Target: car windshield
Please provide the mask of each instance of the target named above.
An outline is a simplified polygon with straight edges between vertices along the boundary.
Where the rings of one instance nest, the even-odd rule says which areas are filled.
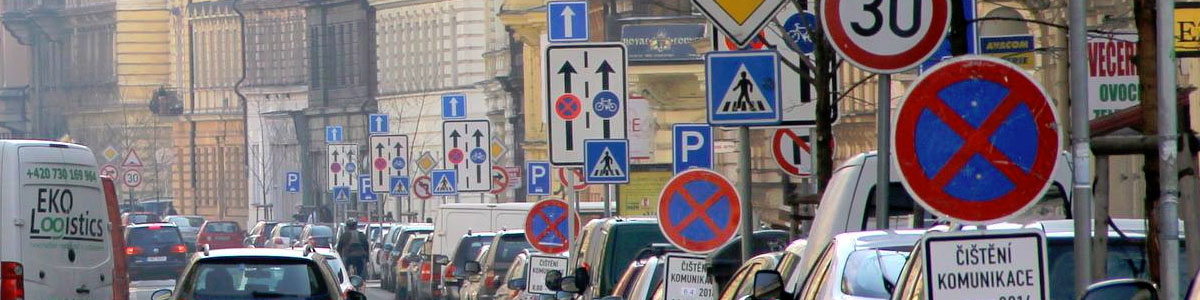
[[[341,260],[334,256],[326,256],[325,261],[327,266],[336,279],[339,283],[343,283],[343,279],[344,265]]]
[[[1140,238],[1133,238],[1126,240],[1110,236],[1107,249],[1106,264],[1107,275],[1104,280],[1122,278],[1134,278],[1149,279],[1149,268],[1145,253],[1144,239]],[[1048,241],[1049,282],[1051,299],[1058,300],[1067,300],[1074,299],[1074,252],[1072,240],[1068,238],[1053,238]],[[1179,268],[1181,284],[1179,285],[1181,294],[1185,293],[1188,285],[1186,280],[1190,279],[1192,275],[1186,270],[1189,268]],[[1187,254],[1182,242],[1180,246],[1179,265],[1187,266]]]
[[[411,244],[408,249],[408,251],[406,255],[414,255],[418,253],[424,245],[426,243],[426,239],[422,238],[421,239],[417,239],[411,242]]]
[[[129,221],[134,224],[141,223],[157,222],[159,220],[156,216],[148,214],[134,214],[129,216]]]
[[[460,243],[453,259],[452,265],[455,267],[455,273],[462,272],[463,266],[468,259],[473,259],[479,255],[484,246],[490,245],[491,241],[491,236],[472,236],[463,238]]]
[[[331,299],[329,293],[330,288],[322,278],[321,271],[314,266],[303,261],[263,261],[249,260],[249,262],[239,263],[230,261],[206,262],[197,263],[193,268],[184,286],[191,288],[191,299],[310,299],[314,300]],[[244,257],[237,260],[247,261]]]
[[[524,234],[509,234],[501,237],[501,244],[498,246],[493,248],[492,251],[497,251],[495,258],[495,264],[501,269],[506,270],[509,265],[514,261],[517,255],[528,249],[534,249],[532,245],[527,241]]]
[[[152,226],[148,227],[135,227],[129,229],[126,235],[129,245],[154,245],[177,244],[182,244],[181,238],[177,228],[171,227],[157,227]]]
[[[331,228],[326,226],[313,226],[310,230],[310,236],[315,237],[333,237],[333,232]]]
[[[294,239],[298,237],[303,231],[303,226],[285,226],[280,229],[280,236]]]
[[[844,268],[841,287],[843,293],[851,296],[882,299],[889,298],[894,288],[911,250],[907,249],[902,251],[890,250],[869,249],[852,252],[848,257]]]
[[[627,266],[631,263],[638,252],[650,245],[656,243],[667,243],[666,239],[657,225],[648,223],[635,225],[614,227],[613,232],[608,235],[612,238],[611,251],[606,253],[605,264],[606,269],[603,274],[606,275],[604,284],[601,288],[611,288],[623,274],[617,270]],[[608,290],[602,290],[603,293],[608,293]]]
[[[205,219],[198,217],[170,217],[169,220],[172,223],[181,228],[186,228],[184,227],[193,228],[199,227],[204,224]]]
[[[239,226],[234,222],[210,222],[205,226],[205,233],[235,233],[239,231]]]

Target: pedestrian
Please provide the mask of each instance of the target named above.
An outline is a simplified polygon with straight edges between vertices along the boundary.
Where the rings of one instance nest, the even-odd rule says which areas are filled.
[[[361,278],[365,278],[365,267],[368,261],[368,252],[369,252],[367,235],[357,230],[357,220],[351,218],[345,222],[345,226],[336,246],[336,250],[341,257],[346,261],[348,267],[352,267],[352,274],[359,276]]]

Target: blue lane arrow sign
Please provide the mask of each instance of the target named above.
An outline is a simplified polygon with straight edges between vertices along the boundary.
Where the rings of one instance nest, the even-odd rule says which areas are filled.
[[[371,114],[369,117],[369,133],[372,135],[377,135],[386,134],[390,132],[389,117],[387,114]]]
[[[326,126],[326,143],[335,143],[342,142],[344,134],[342,126]]]
[[[442,115],[443,119],[462,119],[466,118],[466,94],[447,94],[442,96]]]
[[[564,42],[579,42],[589,40],[588,19],[588,6],[586,1],[572,1],[568,2],[550,2],[547,7],[548,29],[548,40],[553,43]]]

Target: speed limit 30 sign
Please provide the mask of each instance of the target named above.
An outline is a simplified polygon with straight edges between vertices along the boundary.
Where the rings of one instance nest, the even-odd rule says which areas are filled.
[[[822,1],[819,14],[826,37],[839,54],[858,67],[876,73],[896,73],[911,69],[923,62],[937,50],[948,31],[948,27],[951,19],[951,7],[950,0],[842,0],[838,1]]]

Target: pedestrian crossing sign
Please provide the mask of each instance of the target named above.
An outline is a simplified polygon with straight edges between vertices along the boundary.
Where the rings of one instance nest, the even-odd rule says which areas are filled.
[[[776,125],[780,123],[781,113],[779,106],[781,91],[779,80],[780,76],[779,57],[775,51],[737,51],[735,52],[712,52],[706,55],[706,73],[709,86],[707,90],[708,120],[711,125],[738,126]]]
[[[351,202],[351,191],[350,187],[342,186],[332,188],[333,198],[334,202],[338,202],[340,203],[347,202]]]
[[[431,173],[431,181],[433,185],[432,190],[432,194],[435,196],[455,196],[457,193],[457,181],[456,170],[433,170]]]
[[[389,192],[391,195],[400,196],[406,196],[410,195],[410,178],[407,176],[390,176]]]
[[[587,140],[584,142],[585,158],[585,182],[589,184],[618,184],[629,183],[629,152],[627,140]]]

